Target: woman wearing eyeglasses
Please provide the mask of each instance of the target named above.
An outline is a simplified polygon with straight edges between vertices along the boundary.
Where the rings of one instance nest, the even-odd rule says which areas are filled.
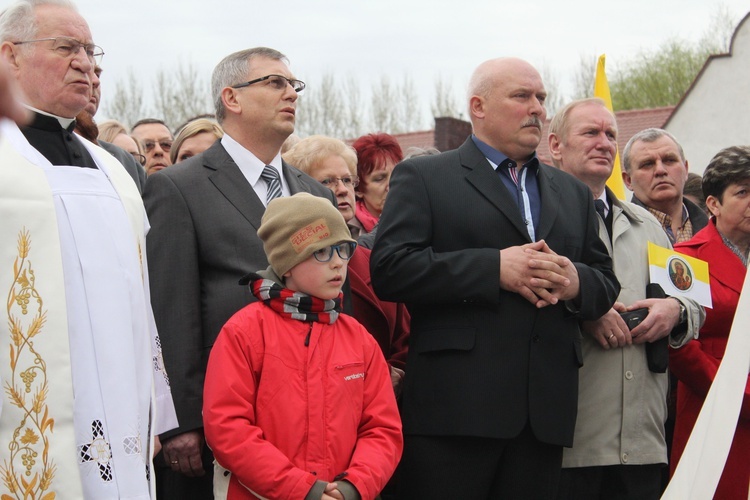
[[[370,250],[360,246],[348,264],[353,303],[353,316],[364,325],[377,341],[391,368],[392,383],[397,396],[400,392],[408,347],[408,338],[410,317],[404,305],[379,300],[372,289],[369,266]],[[356,228],[351,227],[359,207],[355,202],[355,189],[360,181],[356,175],[357,157],[353,149],[338,139],[317,135],[304,138],[282,156],[285,161],[311,176],[333,191],[337,199],[337,208],[347,222],[354,238]]]
[[[99,131],[98,140],[111,143],[131,154],[141,166],[145,165],[146,158],[143,153],[140,143],[127,134],[127,129],[120,123],[114,120],[109,120],[102,123],[98,126]]]
[[[128,172],[133,178],[140,193],[145,185],[146,177],[144,167],[146,158],[143,154],[140,143],[126,133],[128,132],[122,124],[114,120],[109,120],[98,125],[98,133],[97,140],[99,145],[112,154],[120,161]],[[124,154],[123,151],[131,156],[131,158]]]
[[[675,245],[675,250],[708,262],[709,267],[712,308],[706,308],[706,319],[697,339],[689,342],[680,349],[670,350],[669,369],[678,378],[677,410],[671,460],[672,473],[677,466],[724,355],[735,314],[748,314],[748,311],[736,311],[747,269],[750,246],[750,146],[737,146],[723,149],[711,160],[703,175],[702,186],[708,208],[712,215],[709,224],[688,241]],[[745,381],[744,398],[732,443],[714,499],[747,499],[750,479],[750,375]],[[736,331],[740,336],[748,332]]]

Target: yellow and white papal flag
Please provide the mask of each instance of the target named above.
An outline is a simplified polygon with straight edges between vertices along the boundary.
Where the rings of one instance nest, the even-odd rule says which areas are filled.
[[[671,249],[659,246],[648,241],[648,257],[651,282],[660,284],[666,294],[670,296],[678,295],[688,297],[693,299],[703,306],[711,308],[712,304],[709,279],[708,263],[702,260],[682,254]]]
[[[605,61],[606,57],[603,53],[597,60],[594,84],[594,97],[600,98],[604,101],[606,108],[614,114],[611,95],[605,70]],[[622,173],[619,150],[619,147],[615,157],[613,169],[609,178],[606,184],[620,201],[626,199],[625,185],[622,177]]]

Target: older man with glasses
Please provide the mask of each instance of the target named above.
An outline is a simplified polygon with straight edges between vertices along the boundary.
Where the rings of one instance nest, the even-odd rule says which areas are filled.
[[[255,299],[249,289],[238,285],[238,280],[247,273],[266,268],[268,264],[257,230],[268,202],[276,197],[308,192],[328,199],[335,204],[333,193],[310,177],[282,161],[280,151],[283,143],[294,130],[297,98],[306,85],[294,77],[285,56],[274,49],[262,47],[240,51],[228,56],[217,65],[212,76],[212,92],[217,118],[226,135],[206,151],[148,177],[143,196],[151,225],[148,242],[153,304],[164,350],[166,366],[174,371],[171,377],[180,427],[163,435],[163,467],[157,467],[157,489],[161,499],[212,499],[212,457],[204,442],[202,413],[204,376],[209,352],[222,326],[237,311]]]
[[[121,164],[104,150],[74,134],[75,117],[90,103],[96,67],[104,52],[92,42],[90,29],[73,4],[65,0],[21,0],[0,13],[0,53],[23,94],[23,105],[33,114],[28,126],[19,126],[7,120],[0,123],[0,288],[8,298],[0,326],[0,376],[3,386],[0,417],[0,492],[3,498],[153,498],[150,461],[158,446],[151,437],[177,425],[150,304],[145,251],[146,214],[137,189]]]

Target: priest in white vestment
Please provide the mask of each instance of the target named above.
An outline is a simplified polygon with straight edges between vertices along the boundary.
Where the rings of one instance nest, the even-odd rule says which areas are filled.
[[[120,163],[105,151],[73,134],[74,118],[88,103],[94,66],[103,51],[93,44],[89,28],[73,5],[63,0],[23,0],[0,13],[0,52],[23,93],[24,105],[33,112],[30,124],[20,128],[10,121],[0,122],[0,295],[7,298],[0,330],[0,382],[3,388],[0,410],[0,492],[4,498],[154,499],[151,465],[155,436],[177,425],[150,304],[145,246],[148,224],[137,188]]]

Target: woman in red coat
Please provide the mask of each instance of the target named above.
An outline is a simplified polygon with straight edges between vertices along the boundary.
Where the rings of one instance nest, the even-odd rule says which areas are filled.
[[[680,349],[670,350],[670,370],[678,377],[677,410],[670,469],[674,472],[723,357],[745,277],[750,246],[750,147],[730,147],[719,152],[710,162],[704,174],[702,184],[707,206],[713,216],[710,223],[689,241],[675,245],[675,250],[708,262],[710,277],[713,308],[706,311],[706,320],[698,339],[690,342]],[[750,376],[748,376],[743,403],[732,445],[714,499],[747,499],[750,480]]]
[[[366,328],[379,344],[385,358],[391,368],[391,379],[397,396],[400,392],[407,354],[410,316],[403,304],[381,301],[375,294],[372,288],[369,265],[370,251],[360,245],[349,263],[349,277],[352,295],[353,316]],[[360,181],[357,175],[357,156],[354,150],[338,139],[317,135],[302,139],[283,155],[285,161],[306,173],[333,191],[336,196],[339,211],[352,229],[357,209],[355,201],[355,189]]]

